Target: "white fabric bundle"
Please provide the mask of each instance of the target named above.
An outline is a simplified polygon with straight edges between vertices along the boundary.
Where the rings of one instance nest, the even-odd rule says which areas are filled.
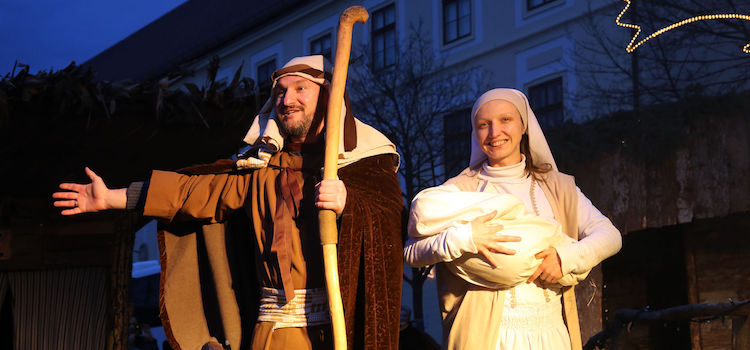
[[[516,251],[515,255],[495,254],[495,259],[500,267],[494,269],[481,254],[464,253],[460,258],[445,264],[450,271],[470,283],[492,289],[508,288],[524,282],[535,272],[542,260],[535,258],[536,254],[550,247],[556,247],[575,241],[562,232],[560,224],[553,220],[540,217],[526,212],[523,203],[514,195],[479,192],[460,192],[453,186],[441,186],[423,191],[413,200],[409,228],[410,236],[419,238],[435,235],[458,223],[467,223],[477,217],[497,210],[497,215],[486,224],[500,224],[504,226],[500,234],[520,236],[521,242],[506,242],[502,245]],[[568,273],[558,283],[562,285],[574,285],[583,277]]]

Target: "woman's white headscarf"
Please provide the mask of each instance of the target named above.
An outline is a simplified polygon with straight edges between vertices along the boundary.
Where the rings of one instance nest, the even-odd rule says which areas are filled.
[[[483,162],[487,160],[487,156],[481,149],[475,128],[476,124],[476,115],[479,108],[489,101],[496,100],[504,100],[513,104],[520,113],[524,126],[528,135],[530,152],[535,166],[542,166],[546,163],[550,164],[553,170],[557,170],[557,167],[545,137],[535,116],[529,105],[527,97],[521,92],[517,90],[508,88],[497,88],[488,91],[481,95],[474,105],[471,112],[472,134],[472,139],[471,154],[469,166],[473,168],[480,166]]]
[[[271,147],[267,149],[273,153],[282,149],[284,142],[284,136],[276,121],[275,99],[273,89],[279,79],[290,75],[302,77],[325,87],[330,93],[332,72],[331,64],[321,55],[313,55],[293,58],[280,69],[274,72],[271,96],[258,113],[244,139],[247,144],[253,145],[257,142],[262,142]],[[347,98],[342,105],[340,123],[339,151],[338,164],[341,168],[363,158],[381,154],[394,154],[397,160],[396,166],[398,166],[398,154],[394,145],[380,132],[356,119],[351,113],[347,113]]]

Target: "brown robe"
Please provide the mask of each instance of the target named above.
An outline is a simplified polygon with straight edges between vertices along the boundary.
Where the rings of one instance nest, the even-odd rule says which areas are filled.
[[[302,190],[298,215],[294,215],[288,247],[291,258],[291,276],[295,289],[324,287],[324,280],[316,210],[312,201],[315,185],[320,179],[321,153],[305,152],[303,156],[289,152],[279,152],[272,157],[269,167],[249,172],[219,170],[222,166],[195,167],[179,173],[155,171],[151,177],[144,214],[162,219],[159,236],[162,268],[161,314],[167,335],[175,349],[197,349],[209,342],[229,340],[233,349],[246,348],[330,348],[330,325],[272,330],[273,323],[256,323],[260,285],[283,290],[278,259],[272,249],[277,196],[276,185],[279,174],[289,169],[287,176],[294,177]],[[360,160],[339,170],[339,177],[347,188],[347,202],[340,219],[339,242],[339,272],[346,322],[349,349],[397,349],[398,343],[402,265],[403,202],[391,155],[379,155]]]

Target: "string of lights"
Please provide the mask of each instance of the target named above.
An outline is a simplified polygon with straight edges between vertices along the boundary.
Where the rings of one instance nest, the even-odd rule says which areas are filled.
[[[622,0],[627,3],[616,19],[616,24],[619,26],[634,29],[637,31],[625,49],[629,54],[636,50],[639,46],[652,39],[668,31],[694,22],[706,20],[729,19],[738,19],[750,21],[750,15],[736,14],[709,14],[692,17],[672,24],[658,30],[636,43],[635,43],[641,32],[641,26],[628,23],[622,23],[621,20],[622,16],[627,12],[631,4],[631,0]],[[746,53],[750,53],[750,43],[743,46],[742,51]]]

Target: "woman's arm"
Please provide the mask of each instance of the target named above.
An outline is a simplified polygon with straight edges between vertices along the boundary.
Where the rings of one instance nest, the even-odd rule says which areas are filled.
[[[493,256],[495,252],[510,255],[516,254],[514,250],[502,246],[502,242],[519,242],[521,237],[500,234],[504,226],[488,224],[497,214],[497,211],[482,215],[467,223],[458,223],[435,235],[417,238],[410,236],[404,249],[404,258],[407,264],[416,267],[426,266],[440,262],[451,262],[466,253],[481,253],[493,267],[499,267]]]
[[[452,261],[458,258],[466,252],[477,253],[477,249],[472,240],[471,229],[471,224],[468,223],[451,227],[440,233],[435,235],[422,238],[409,237],[404,248],[404,259],[407,264],[416,267],[422,267],[431,265],[440,262],[447,262]]]
[[[591,269],[605,259],[615,254],[620,250],[622,243],[621,235],[608,218],[601,213],[577,187],[578,199],[578,210],[577,217],[578,221],[579,241],[556,248],[561,261],[562,273],[582,273]]]

